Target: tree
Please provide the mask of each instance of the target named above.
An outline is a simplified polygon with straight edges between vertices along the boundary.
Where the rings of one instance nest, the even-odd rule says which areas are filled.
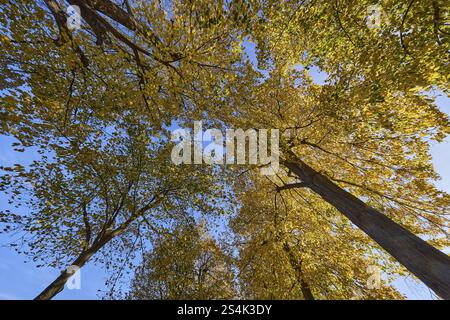
[[[291,177],[297,177],[300,183],[285,187],[309,188],[338,209],[417,276],[442,296],[447,295],[449,258],[406,230],[411,229],[415,233],[427,236],[430,242],[439,247],[448,246],[448,220],[446,216],[449,206],[449,198],[447,194],[436,189],[432,181],[438,177],[431,166],[428,152],[430,139],[440,141],[448,130],[447,119],[428,99],[412,93],[400,95],[396,93],[385,97],[385,101],[373,106],[368,102],[364,105],[352,105],[348,97],[345,104],[335,103],[332,97],[335,93],[333,84],[321,86],[311,83],[304,71],[291,70],[284,73],[276,69],[264,83],[251,86],[252,94],[249,100],[242,101],[239,110],[240,117],[235,117],[234,124],[245,128],[264,127],[279,128],[283,134],[281,162]],[[393,228],[389,236],[381,231],[389,225]],[[353,192],[366,202],[349,197],[349,192]],[[367,207],[371,206],[369,217],[361,218]],[[363,223],[370,223],[371,232]],[[424,265],[424,260],[434,262]],[[380,119],[388,119],[385,125]],[[406,243],[402,243],[400,248],[401,239],[405,239]]]
[[[137,30],[131,11],[126,12],[110,1],[78,2],[84,18],[93,29],[74,32],[67,29],[63,6],[55,1],[46,1],[46,6],[34,1],[9,2],[1,8],[2,22],[2,44],[7,50],[1,60],[7,66],[5,90],[2,94],[1,133],[13,135],[20,141],[14,145],[22,147],[39,146],[42,157],[29,168],[18,166],[3,169],[11,174],[2,175],[2,189],[12,193],[11,200],[16,205],[23,200],[32,210],[31,214],[22,215],[9,212],[2,213],[2,221],[15,230],[25,232],[22,239],[31,256],[55,267],[65,266],[69,263],[81,267],[107,245],[122,250],[136,251],[145,228],[158,232],[156,223],[169,220],[193,211],[209,212],[216,205],[215,213],[223,212],[226,207],[216,195],[226,190],[210,180],[215,169],[193,171],[175,167],[170,162],[167,126],[201,109],[192,108],[212,98],[221,99],[214,93],[225,70],[215,64],[234,57],[239,53],[228,51],[230,36],[211,39],[213,29],[226,33],[232,22],[211,11],[211,19],[218,15],[218,20],[204,21],[203,15],[191,16],[193,8],[180,3],[172,8],[172,20],[167,20],[165,8],[152,4],[138,3],[140,12],[147,12],[146,28]],[[36,298],[49,299],[61,290],[70,274],[65,271]],[[156,39],[148,27],[163,22],[168,33]],[[137,31],[137,44],[126,40],[132,31]],[[54,21],[58,28],[58,37],[54,41]],[[117,21],[126,29],[115,30]],[[213,49],[219,53],[214,57],[207,52]],[[178,52],[169,52],[166,46],[171,46]],[[99,12],[111,15],[104,20]],[[212,69],[220,70],[218,78]],[[187,40],[184,36],[189,29],[190,35]],[[150,211],[156,214],[152,222]],[[141,44],[149,47],[142,51]]]
[[[381,2],[386,19],[376,28],[369,28],[367,11],[370,1],[236,1],[227,5],[202,1],[198,3],[178,2],[162,5],[157,2],[92,0],[48,1],[44,3],[29,1],[10,1],[1,8],[1,44],[7,49],[1,59],[6,80],[2,82],[1,133],[14,135],[25,146],[46,144],[49,136],[70,136],[83,129],[87,120],[114,124],[130,112],[157,132],[163,131],[175,121],[186,123],[201,118],[223,125],[245,128],[268,127],[279,128],[284,134],[282,141],[282,163],[288,174],[282,177],[285,184],[293,174],[302,181],[284,188],[301,187],[309,189],[337,208],[442,297],[449,296],[449,257],[436,249],[448,246],[448,195],[436,189],[432,181],[438,178],[430,163],[429,141],[442,141],[449,132],[448,118],[437,109],[425,91],[436,87],[448,93],[448,42],[445,5],[437,0],[402,3],[387,1]],[[65,26],[64,7],[68,4],[79,4],[84,22],[82,30],[70,31]],[[241,41],[245,38],[257,44],[258,70],[242,54]],[[318,68],[328,76],[324,85],[314,84],[309,76],[309,68]],[[388,226],[402,241],[390,238],[382,231]],[[424,256],[433,260],[427,266],[423,262]],[[425,237],[430,245],[417,236]]]
[[[45,265],[62,268],[64,272],[39,295],[36,299],[50,299],[61,290],[70,275],[66,270],[67,265],[82,267],[90,260],[108,262],[108,254],[135,251],[143,246],[142,241],[147,232],[162,232],[160,226],[195,212],[221,214],[227,207],[220,201],[220,194],[227,193],[213,181],[213,167],[196,168],[193,172],[191,167],[178,167],[170,163],[170,152],[163,138],[156,139],[152,136],[151,129],[147,129],[131,115],[127,115],[123,125],[117,124],[116,128],[84,125],[78,136],[66,137],[68,141],[54,141],[53,157],[45,155],[27,168],[17,165],[11,168],[3,168],[8,174],[1,176],[1,189],[11,194],[11,201],[16,207],[23,206],[31,212],[23,214],[9,212],[1,213],[2,220],[22,235],[16,244],[23,244],[23,250],[36,261],[40,260]],[[97,253],[105,249],[105,258],[99,257]],[[210,184],[217,185],[211,189]],[[212,197],[214,201],[206,201]]]
[[[309,195],[305,191],[290,190],[289,194],[276,192],[272,197],[267,197],[274,189],[279,180],[274,181],[254,175],[242,196],[242,208],[230,225],[236,235],[235,243],[239,251],[237,262],[242,297],[260,299],[401,299],[401,295],[381,278],[372,286],[370,282],[373,270],[388,270],[390,279],[395,277],[396,267],[380,253],[373,250],[371,242],[358,230],[352,227],[351,223],[329,205],[322,202],[319,197]]]
[[[231,299],[235,297],[233,278],[233,274],[230,270],[228,260],[214,239],[201,227],[191,223],[184,225],[178,225],[173,232],[157,236],[151,251],[144,256],[142,266],[138,268],[131,285],[131,289],[128,295],[129,299],[202,299]]]
[[[258,110],[259,115],[273,114],[275,119],[271,122],[264,118],[264,123],[276,123],[275,128],[296,129],[293,138],[285,149],[284,165],[303,182],[302,186],[309,188],[338,209],[430,287],[440,296],[448,298],[450,294],[450,258],[387,218],[386,214],[401,224],[413,222],[412,230],[419,233],[426,228],[433,237],[441,234],[443,247],[448,245],[448,220],[445,216],[449,206],[448,195],[435,189],[431,181],[436,178],[429,162],[428,146],[430,140],[440,141],[449,131],[448,120],[422,91],[436,86],[447,92],[448,62],[448,42],[439,13],[442,5],[439,1],[426,1],[413,7],[414,1],[405,6],[386,3],[380,8],[388,13],[389,24],[384,22],[375,31],[360,25],[369,17],[363,14],[370,3],[352,2],[323,2],[311,4],[292,2],[274,3],[269,1],[256,3],[262,15],[263,24],[256,24],[253,35],[258,46],[261,66],[272,71],[273,80],[270,84],[288,88],[289,97],[284,96],[278,91],[264,97],[277,102],[268,110]],[[291,69],[299,66],[307,76],[309,67],[316,66],[328,74],[327,82],[318,91],[312,90],[301,96],[304,103],[311,106],[296,114],[291,102],[296,95],[293,79],[286,82],[286,74],[295,74]],[[350,189],[369,202],[365,204],[348,193],[343,187]],[[301,91],[307,91],[308,81],[299,78]],[[252,127],[262,123],[263,116],[247,118],[256,120]],[[414,49],[408,50],[405,38],[414,43]],[[415,19],[408,19],[410,12],[416,12]],[[326,120],[340,124],[336,128]],[[330,27],[320,27],[331,21]],[[306,114],[308,118],[303,121],[302,114]],[[412,31],[407,37],[405,30]]]
[[[30,118],[39,116],[39,110],[43,105],[49,110],[59,113],[54,100],[61,102],[69,120],[80,108],[88,108],[91,100],[102,99],[107,90],[111,101],[94,111],[96,116],[109,117],[126,110],[139,108],[144,120],[153,126],[171,125],[173,121],[203,117],[205,112],[214,108],[221,109],[224,92],[221,87],[232,79],[241,57],[240,45],[242,17],[246,9],[237,3],[226,7],[220,1],[213,4],[208,1],[192,3],[174,2],[167,6],[157,1],[125,1],[118,5],[110,0],[66,1],[49,0],[44,3],[29,0],[20,2],[10,1],[3,5],[0,12],[3,24],[0,31],[2,47],[6,48],[2,61],[14,76],[5,74],[7,90],[4,94],[1,116],[9,124],[2,129],[2,133],[18,135],[24,134],[14,124],[30,123]],[[78,5],[81,9],[82,27],[78,30],[67,30],[65,11],[68,4]],[[82,80],[87,87],[77,86]],[[19,113],[13,112],[20,107],[23,111]]]

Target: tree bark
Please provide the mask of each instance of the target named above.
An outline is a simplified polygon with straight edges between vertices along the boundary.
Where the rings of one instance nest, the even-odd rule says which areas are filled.
[[[107,230],[113,223],[123,204],[123,199],[121,202],[112,219],[108,221],[104,228],[106,231],[101,232],[93,242],[91,246],[86,250],[85,250],[75,259],[71,265],[80,268],[84,266],[90,258],[115,237],[121,234],[140,216],[144,217],[144,215],[147,211],[158,203],[163,198],[160,196],[166,196],[169,190],[165,190],[160,193],[155,194],[143,207],[136,211],[124,222],[114,230]],[[73,275],[68,273],[66,269],[46,288],[33,300],[48,300],[53,298],[57,294],[62,291],[66,282]],[[86,235],[90,240],[91,232],[86,216],[88,214],[84,211],[83,216],[84,223],[86,224]],[[133,185],[130,181],[127,193]]]
[[[66,270],[62,271],[60,275],[48,286],[37,296],[33,300],[50,300],[56,295],[64,289],[64,286],[68,280],[72,275],[68,273],[66,268]],[[70,266],[75,266],[81,269],[96,252],[97,252],[107,243],[114,237],[110,236],[106,236],[106,238],[95,243],[87,250],[83,251],[73,262]]]
[[[443,253],[398,224],[377,210],[367,205],[359,199],[332,182],[330,179],[319,173],[292,154],[294,160],[283,160],[282,162],[289,170],[300,178],[309,188],[342,213],[412,273],[422,281],[439,296],[444,299],[450,299],[450,257]]]

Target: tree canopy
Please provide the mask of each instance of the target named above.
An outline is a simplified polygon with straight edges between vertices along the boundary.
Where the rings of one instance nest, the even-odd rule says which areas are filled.
[[[109,268],[113,278],[121,275],[124,267],[135,274],[126,297],[134,299],[212,299],[216,298],[299,299],[403,299],[390,281],[411,272],[442,298],[450,298],[450,258],[442,250],[449,247],[449,195],[435,186],[438,176],[431,162],[430,143],[443,141],[450,132],[449,117],[439,109],[430,93],[434,90],[449,95],[450,51],[448,9],[442,0],[404,1],[281,1],[247,0],[224,1],[0,0],[0,134],[16,138],[10,148],[18,152],[34,147],[40,155],[32,164],[1,167],[0,189],[10,200],[10,207],[0,213],[0,220],[6,232],[20,235],[11,247],[43,265],[58,268],[64,272],[36,298],[49,300],[62,290],[69,276],[66,270],[71,264],[81,267],[91,261]],[[273,176],[260,176],[258,165],[175,165],[171,160],[171,132],[178,127],[190,128],[199,120],[214,128],[273,129],[280,130],[280,171]],[[67,6],[79,7],[81,28],[69,28]],[[375,288],[366,284],[374,267],[386,275]],[[312,69],[326,76],[322,84],[314,80]],[[370,11],[376,3],[376,17]]]

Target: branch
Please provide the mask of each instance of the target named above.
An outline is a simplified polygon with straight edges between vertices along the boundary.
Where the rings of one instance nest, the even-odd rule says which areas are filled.
[[[152,198],[143,207],[131,214],[129,218],[125,221],[118,227],[114,230],[112,232],[113,236],[121,233],[132,223],[139,217],[146,213],[148,210],[154,207],[162,200],[164,196],[166,196],[169,191],[170,190],[166,190],[161,193],[158,194],[154,194]]]
[[[356,46],[346,29],[344,27],[341,20],[340,15],[338,4],[338,0],[336,0],[335,3],[335,10],[338,22],[340,27],[343,31],[345,35],[353,45],[353,46],[357,47]]]
[[[278,192],[284,190],[295,188],[301,188],[308,187],[308,185],[304,182],[301,182],[297,183],[287,184],[276,188],[276,189]]]
[[[55,0],[44,0],[48,8],[51,12],[54,17],[58,27],[59,31],[59,36],[55,44],[60,45],[66,42],[70,41],[75,51],[80,57],[80,61],[82,62],[83,66],[87,68],[89,64],[89,62],[87,58],[82,50],[78,45],[73,42],[73,38],[71,33],[67,26],[67,20],[66,16],[64,12],[59,5]]]
[[[107,16],[111,19],[119,23],[127,28],[132,31],[140,31],[143,35],[150,36],[151,42],[155,45],[163,45],[162,41],[154,34],[152,30],[142,30],[141,26],[136,22],[131,13],[127,12],[121,8],[116,4],[108,0],[91,0],[90,3],[92,8],[102,13]],[[85,4],[83,3],[87,1],[79,0],[70,0],[76,3]]]
[[[73,0],[69,0],[67,1],[71,4],[75,4],[79,6],[81,15],[91,28],[94,33],[96,37],[96,44],[101,46],[107,36],[107,33],[104,27],[101,22],[98,21],[95,16],[92,12],[91,9],[81,2]]]
[[[82,204],[83,214],[83,220],[85,225],[86,237],[86,249],[87,247],[88,249],[91,238],[91,229],[89,221],[88,216],[87,210],[86,203],[84,203]]]
[[[401,45],[407,54],[410,55],[410,53],[406,47],[403,40],[403,27],[406,20],[406,18],[410,9],[411,8],[414,1],[415,0],[411,0],[403,16],[402,22],[400,28],[400,39]]]
[[[173,70],[182,78],[184,77],[182,75],[177,68],[170,64],[170,62],[164,60],[156,56],[151,52],[139,46],[130,40],[124,35],[118,31],[112,26],[102,17],[93,10],[90,10],[91,14],[104,26],[104,28],[119,40],[124,43],[134,51],[140,52],[150,57]]]
[[[434,0],[432,1],[433,9],[433,17],[434,15],[433,24],[434,32],[436,37],[437,43],[440,45],[442,45],[442,43],[439,37],[439,27],[440,13],[440,9],[437,5],[436,1]]]
[[[71,40],[72,38],[70,31],[68,29],[66,24],[67,20],[65,14],[59,5],[55,0],[44,0],[48,8],[51,12],[54,17],[58,27],[59,31],[59,37],[57,41],[57,42],[61,44]]]

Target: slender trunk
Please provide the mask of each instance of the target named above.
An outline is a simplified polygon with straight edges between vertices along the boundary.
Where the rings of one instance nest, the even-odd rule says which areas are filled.
[[[326,177],[316,171],[297,158],[295,161],[287,160],[283,161],[284,165],[304,182],[306,186],[319,195],[343,214],[404,266],[422,281],[439,296],[445,299],[450,299],[450,257],[440,251],[390,219],[379,211],[367,205],[359,199],[335,184]]]
[[[33,300],[50,300],[56,295],[64,289],[64,286],[69,278],[73,275],[69,273],[68,274],[67,270],[62,271],[60,275],[47,287],[37,296]],[[106,240],[95,242],[88,250],[84,251],[75,259],[71,265],[80,268],[84,266],[92,256],[102,248],[102,247],[113,238],[109,236]]]
[[[305,281],[301,266],[301,262],[297,260],[291,249],[287,243],[284,243],[283,248],[285,252],[288,256],[291,267],[295,270],[297,279],[300,283],[300,287],[304,298],[306,300],[315,300],[308,283]]]
[[[129,218],[113,231],[108,231],[100,233],[93,243],[88,249],[83,251],[74,261],[71,265],[80,268],[86,264],[88,260],[112,239],[117,236],[123,233],[139,216],[143,216],[143,214],[161,200],[161,194],[165,196],[169,190],[166,190],[159,194],[155,194],[149,202],[140,209],[134,212]],[[33,300],[48,300],[52,298],[57,294],[62,291],[66,282],[71,276],[66,269],[45,289]],[[105,227],[111,226],[113,220],[110,220],[108,224]],[[118,210],[122,207],[123,201],[121,201]],[[129,189],[133,186],[130,183]],[[120,211],[116,211],[115,216]]]

